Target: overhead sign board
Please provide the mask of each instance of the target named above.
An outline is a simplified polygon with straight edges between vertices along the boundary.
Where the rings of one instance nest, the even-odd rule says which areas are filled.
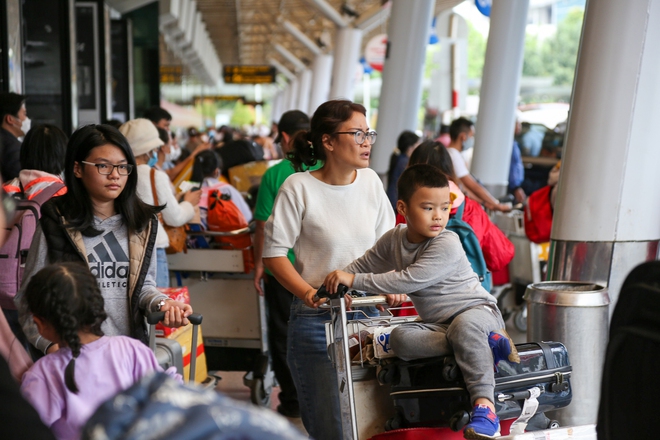
[[[245,95],[207,95],[199,96],[201,95],[196,95],[192,97],[194,101],[203,100],[226,101],[239,101],[237,100],[245,101]]]
[[[267,65],[228,65],[223,67],[223,75],[225,83],[244,84],[256,84],[273,83],[275,82],[276,70],[273,66]]]
[[[160,82],[170,84],[182,84],[183,69],[182,65],[160,65]]]

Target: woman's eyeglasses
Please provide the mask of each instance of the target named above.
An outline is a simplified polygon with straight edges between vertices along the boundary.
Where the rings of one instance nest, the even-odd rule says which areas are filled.
[[[377,132],[373,131],[365,132],[361,130],[359,130],[352,132],[336,132],[332,134],[353,134],[355,138],[355,142],[361,146],[367,139],[372,146],[375,142],[377,137]]]
[[[99,174],[104,175],[111,175],[116,167],[119,175],[124,176],[129,175],[132,171],[134,165],[128,164],[119,164],[115,165],[106,163],[95,163],[84,161],[80,161],[83,163],[89,165],[95,166]]]

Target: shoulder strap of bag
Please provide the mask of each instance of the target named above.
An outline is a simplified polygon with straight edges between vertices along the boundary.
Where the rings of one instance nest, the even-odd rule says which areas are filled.
[[[458,220],[462,220],[463,212],[464,214],[465,201],[462,201],[464,202],[460,204],[455,214],[454,213],[454,217],[458,219]]]
[[[38,194],[33,197],[32,201],[37,202],[40,206],[44,203],[50,199],[60,190],[66,186],[62,183],[57,182],[52,184],[41,190]]]
[[[150,171],[150,178],[153,196],[154,202],[154,206],[160,206],[158,199],[158,197],[155,184],[155,171],[156,171],[153,167]]]

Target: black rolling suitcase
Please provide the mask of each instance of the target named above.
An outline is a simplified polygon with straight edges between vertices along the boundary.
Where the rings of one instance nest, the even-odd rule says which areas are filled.
[[[656,416],[657,397],[660,392],[660,383],[657,378],[660,361],[660,261],[642,263],[630,272],[623,283],[610,323],[609,338],[604,365],[597,426],[598,440],[656,439],[660,436],[657,431]]]
[[[391,395],[397,412],[395,417],[388,421],[387,430],[411,427],[448,426],[455,430],[461,429],[469,420],[469,413],[472,407],[463,379],[453,357],[448,356],[408,361],[396,360],[383,366],[379,374],[379,381],[391,384]],[[515,419],[521,415],[526,398],[530,397],[530,390],[536,388],[538,407],[526,426],[528,431],[559,427],[558,423],[547,418],[544,412],[569,406],[572,396],[570,382],[571,368],[566,347],[558,342],[516,344],[522,362],[516,364],[503,360],[498,365],[498,371],[495,375],[496,381],[494,402],[499,420]]]

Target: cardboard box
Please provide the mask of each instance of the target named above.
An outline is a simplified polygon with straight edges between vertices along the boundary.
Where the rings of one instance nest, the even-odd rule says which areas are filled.
[[[182,346],[184,372],[183,377],[184,381],[188,381],[190,373],[191,353],[193,326],[191,324],[180,328],[166,337],[177,341]],[[204,381],[208,375],[207,367],[202,335],[202,330],[200,325],[197,337],[197,345],[195,377],[195,382],[200,383]]]

